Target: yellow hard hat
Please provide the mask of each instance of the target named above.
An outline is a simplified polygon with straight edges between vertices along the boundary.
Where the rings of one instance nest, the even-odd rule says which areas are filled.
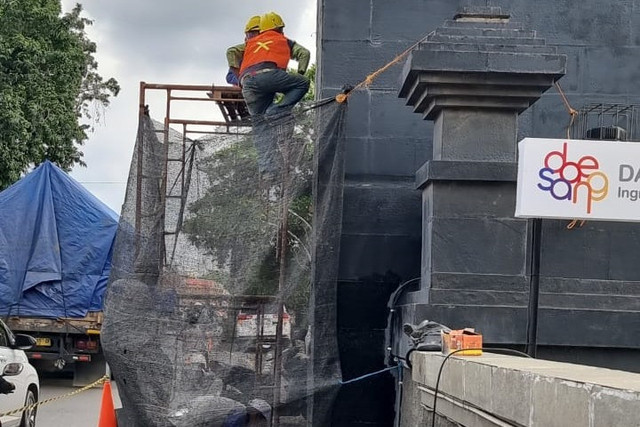
[[[248,21],[245,27],[245,31],[243,32],[247,33],[253,31],[259,31],[260,29],[261,17],[258,15],[254,16],[252,16]]]
[[[285,26],[284,22],[280,15],[274,12],[268,12],[261,17],[260,22],[260,32],[264,32],[269,30],[286,27]]]

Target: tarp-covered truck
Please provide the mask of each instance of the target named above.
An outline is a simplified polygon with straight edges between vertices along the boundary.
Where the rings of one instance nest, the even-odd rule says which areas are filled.
[[[110,271],[112,249],[118,224],[118,215],[55,165],[47,161],[0,194],[0,314],[14,332],[29,334],[36,339],[37,345],[27,352],[32,363],[41,370],[74,368],[74,384],[81,385],[95,380],[105,373],[105,364],[100,342],[103,300]]]

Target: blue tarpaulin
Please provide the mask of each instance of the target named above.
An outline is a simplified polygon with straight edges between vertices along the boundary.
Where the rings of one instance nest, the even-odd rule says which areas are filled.
[[[102,310],[104,294],[110,271],[112,248],[118,224],[118,215],[55,165],[47,161],[10,187],[0,193],[0,315],[33,316],[54,318],[61,317],[77,318],[86,316],[88,312]]]

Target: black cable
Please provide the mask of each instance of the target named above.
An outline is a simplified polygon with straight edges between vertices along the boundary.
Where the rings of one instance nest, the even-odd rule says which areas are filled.
[[[532,358],[531,356],[525,353],[516,350],[504,348],[467,348],[456,350],[448,354],[443,360],[438,372],[436,383],[434,391],[433,410],[431,427],[435,427],[435,423],[437,400],[439,388],[439,384],[442,372],[445,364],[450,357],[457,353],[464,351],[480,350],[487,351],[494,351],[510,353],[528,358]]]
[[[392,363],[393,349],[393,343],[392,334],[396,319],[395,314],[395,308],[398,301],[408,286],[420,280],[422,277],[416,277],[401,283],[391,295],[387,304],[389,311],[385,333],[385,348],[387,348],[389,353],[389,357],[386,362],[388,364]],[[408,365],[411,369],[410,361]]]
[[[396,289],[392,295],[392,297],[390,307],[391,308],[395,307],[395,305],[407,286],[421,279],[421,277],[415,277],[404,282]]]
[[[527,311],[526,348],[527,354],[533,357],[536,357],[537,343],[538,315],[539,307],[540,279],[541,246],[542,234],[542,219],[535,218],[531,221],[532,227],[531,241],[530,268],[529,294]]]
[[[336,101],[334,97],[329,97],[314,102],[310,104],[306,105],[301,108],[300,113],[304,113],[311,110],[327,105]]]
[[[387,321],[387,327],[385,333],[386,348],[389,348],[389,357],[386,362],[390,364],[392,360],[397,359],[401,360],[398,381],[398,390],[399,395],[398,399],[397,416],[396,425],[399,425],[399,421],[401,417],[402,393],[403,387],[402,370],[405,368],[401,365],[403,360],[409,369],[411,369],[410,361],[393,354],[393,342],[392,335],[396,320],[395,309],[397,302],[407,287],[415,282],[420,280],[422,277],[417,277],[408,280],[400,284],[392,294],[387,305],[389,309],[389,313]]]
[[[404,382],[403,378],[404,372],[403,374],[404,366],[400,362],[398,372],[398,390],[397,407],[396,411],[397,415],[396,419],[395,426],[401,426],[401,416],[402,404],[403,394]]]
[[[415,347],[410,349],[409,350],[406,354],[404,359],[407,366],[411,371],[412,369],[412,363],[410,357],[413,352],[417,351],[417,349]]]
[[[320,100],[315,101],[303,107],[301,110],[302,113],[318,108],[336,101],[335,96],[331,96]],[[344,85],[339,93],[340,94],[347,94],[353,90],[353,87],[349,85]]]

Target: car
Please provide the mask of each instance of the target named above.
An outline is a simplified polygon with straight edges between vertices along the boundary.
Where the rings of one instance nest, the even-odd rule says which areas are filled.
[[[18,334],[14,335],[4,322],[0,319],[0,373],[2,378],[15,386],[14,390],[7,394],[0,394],[0,414],[4,414],[38,402],[39,392],[39,379],[36,370],[30,363],[24,351],[30,349],[37,341],[29,335]],[[0,416],[0,427],[35,427],[36,423],[37,407],[22,411],[16,414]]]

